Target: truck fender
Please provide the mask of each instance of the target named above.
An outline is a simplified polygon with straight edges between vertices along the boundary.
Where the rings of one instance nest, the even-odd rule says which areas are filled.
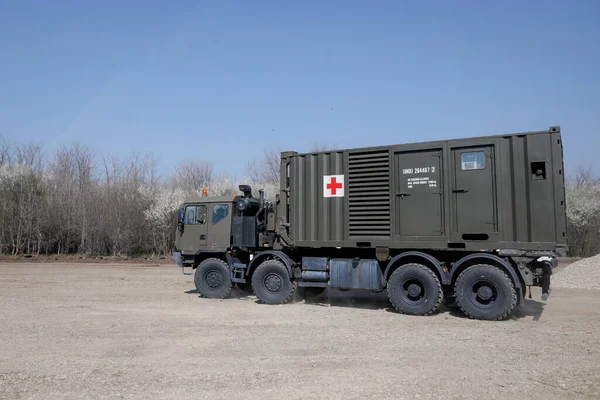
[[[280,251],[272,250],[269,250],[258,253],[249,264],[247,270],[246,274],[248,275],[261,263],[270,256],[277,259],[283,263],[288,271],[291,278],[294,276],[292,267],[294,263],[286,254]]]
[[[411,251],[402,253],[392,258],[388,263],[384,273],[384,277],[387,282],[389,272],[398,262],[398,261],[408,257],[415,257],[423,259],[428,261],[427,265],[433,265],[437,271],[441,279],[441,282],[443,285],[451,283],[450,277],[446,269],[446,273],[437,259],[432,256],[428,254],[416,251]]]
[[[193,265],[195,269],[199,263],[209,258],[217,258],[227,262],[231,267],[230,258],[227,253],[223,250],[206,250],[198,250],[195,254],[195,262],[198,263]]]
[[[518,302],[519,305],[523,303],[524,299],[523,298],[522,287],[521,282],[514,268],[505,260],[493,254],[483,253],[475,253],[464,257],[455,263],[454,264],[450,273],[450,281],[449,283],[453,282],[461,266],[467,262],[475,259],[484,260],[488,260],[500,265],[505,272],[509,273],[517,290]]]

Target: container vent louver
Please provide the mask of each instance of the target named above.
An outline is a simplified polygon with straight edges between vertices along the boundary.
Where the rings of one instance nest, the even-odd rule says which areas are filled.
[[[390,167],[389,154],[388,150],[378,151],[349,153],[348,158],[349,169],[348,173],[349,221],[349,237],[390,237]]]

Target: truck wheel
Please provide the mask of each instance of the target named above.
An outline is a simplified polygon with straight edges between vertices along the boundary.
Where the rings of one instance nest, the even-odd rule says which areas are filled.
[[[252,288],[254,293],[260,301],[266,304],[283,304],[289,301],[293,296],[296,289],[296,283],[291,281],[288,271],[282,262],[276,260],[266,260],[257,267],[252,276]]]
[[[212,258],[204,261],[196,268],[194,280],[197,290],[203,297],[210,298],[224,298],[229,294],[232,289],[232,285],[229,267],[224,261]]]
[[[439,280],[433,271],[424,265],[421,264],[411,263],[402,266],[395,270],[388,281],[387,288],[389,300],[397,311],[403,314],[416,315],[429,315],[437,311],[441,304],[443,296],[443,291]]]
[[[455,285],[455,295],[457,304],[464,314],[468,317],[473,319],[492,320],[502,320],[509,316],[516,307],[517,299],[517,294],[513,282],[506,273],[499,268],[491,265],[475,265],[468,268],[459,275]]]

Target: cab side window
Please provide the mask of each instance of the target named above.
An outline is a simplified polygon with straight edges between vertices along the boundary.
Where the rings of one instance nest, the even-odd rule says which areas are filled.
[[[213,204],[212,222],[213,226],[219,222],[227,216],[228,214],[229,205],[227,204],[215,204],[214,206]]]
[[[196,216],[197,206],[186,206],[185,212],[184,223],[187,225],[196,224]]]
[[[206,205],[188,205],[185,209],[184,223],[187,225],[203,224],[206,223]]]

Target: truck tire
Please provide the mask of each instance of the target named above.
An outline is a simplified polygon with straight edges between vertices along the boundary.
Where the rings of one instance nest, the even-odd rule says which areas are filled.
[[[516,306],[517,302],[517,294],[513,283],[509,276],[499,268],[491,265],[483,264],[470,266],[460,274],[455,284],[455,296],[457,305],[466,316],[472,319],[491,320],[501,320],[505,319],[512,313]]]
[[[268,260],[263,262],[257,267],[252,276],[252,288],[254,293],[260,301],[266,304],[286,304],[293,296],[296,289],[296,283],[291,281],[288,271],[282,262],[275,260]]]
[[[221,299],[227,297],[231,291],[233,285],[231,279],[231,275],[229,267],[225,262],[219,259],[212,258],[205,260],[196,268],[194,280],[198,293],[207,298],[217,298]]]
[[[437,311],[442,303],[443,293],[441,284],[435,273],[423,264],[412,263],[401,266],[393,272],[387,284],[387,289],[389,300],[397,311],[403,314],[414,315],[430,315]]]

